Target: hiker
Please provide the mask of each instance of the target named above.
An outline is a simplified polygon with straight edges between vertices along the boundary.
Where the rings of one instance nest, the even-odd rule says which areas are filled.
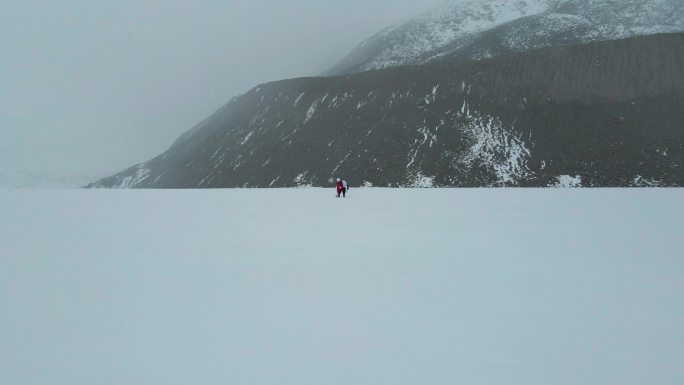
[[[348,184],[346,180],[347,179],[343,179],[342,182],[343,188],[342,186],[342,191],[343,197],[346,197],[346,192],[347,194],[349,187],[348,189]]]
[[[343,183],[340,178],[337,178],[336,191],[337,192],[336,197],[340,197],[340,195],[343,189]]]

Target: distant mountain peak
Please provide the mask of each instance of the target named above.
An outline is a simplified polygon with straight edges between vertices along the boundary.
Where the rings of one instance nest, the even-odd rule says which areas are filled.
[[[450,0],[404,23],[390,27],[363,42],[327,73],[335,75],[384,68],[401,65],[426,63],[440,58],[461,56],[477,58],[557,45],[626,38],[631,36],[684,31],[684,3],[680,0],[622,0],[480,0],[460,1]]]

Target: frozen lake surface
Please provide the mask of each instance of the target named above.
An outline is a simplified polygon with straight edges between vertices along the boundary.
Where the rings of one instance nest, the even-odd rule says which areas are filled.
[[[0,191],[0,383],[7,385],[236,384],[349,385],[406,384],[574,384],[684,384],[684,189],[533,190],[529,189],[352,189],[347,199],[335,199],[333,189],[284,189],[280,190],[90,191]]]

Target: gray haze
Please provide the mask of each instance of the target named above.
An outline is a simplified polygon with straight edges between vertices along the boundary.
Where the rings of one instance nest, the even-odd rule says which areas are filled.
[[[244,92],[259,83],[317,73],[343,56],[358,43],[384,27],[403,20],[435,5],[438,0],[354,0],[336,1],[306,0],[194,1],[164,0],[97,2],[82,0],[49,1],[2,0],[0,16],[0,186],[77,186],[146,160],[165,150],[176,137],[236,95]]]

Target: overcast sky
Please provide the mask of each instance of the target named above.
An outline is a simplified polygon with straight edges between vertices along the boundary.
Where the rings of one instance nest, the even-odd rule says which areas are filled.
[[[251,0],[247,1],[227,0],[130,0],[108,1],[78,0],[46,1],[32,0],[0,0],[0,186],[26,172],[71,180],[87,179],[104,176],[155,156],[165,150],[176,137],[235,96],[262,82],[315,74],[341,57],[363,40],[386,26],[402,21],[437,4],[440,0]],[[49,185],[55,181],[42,181],[38,185]]]

